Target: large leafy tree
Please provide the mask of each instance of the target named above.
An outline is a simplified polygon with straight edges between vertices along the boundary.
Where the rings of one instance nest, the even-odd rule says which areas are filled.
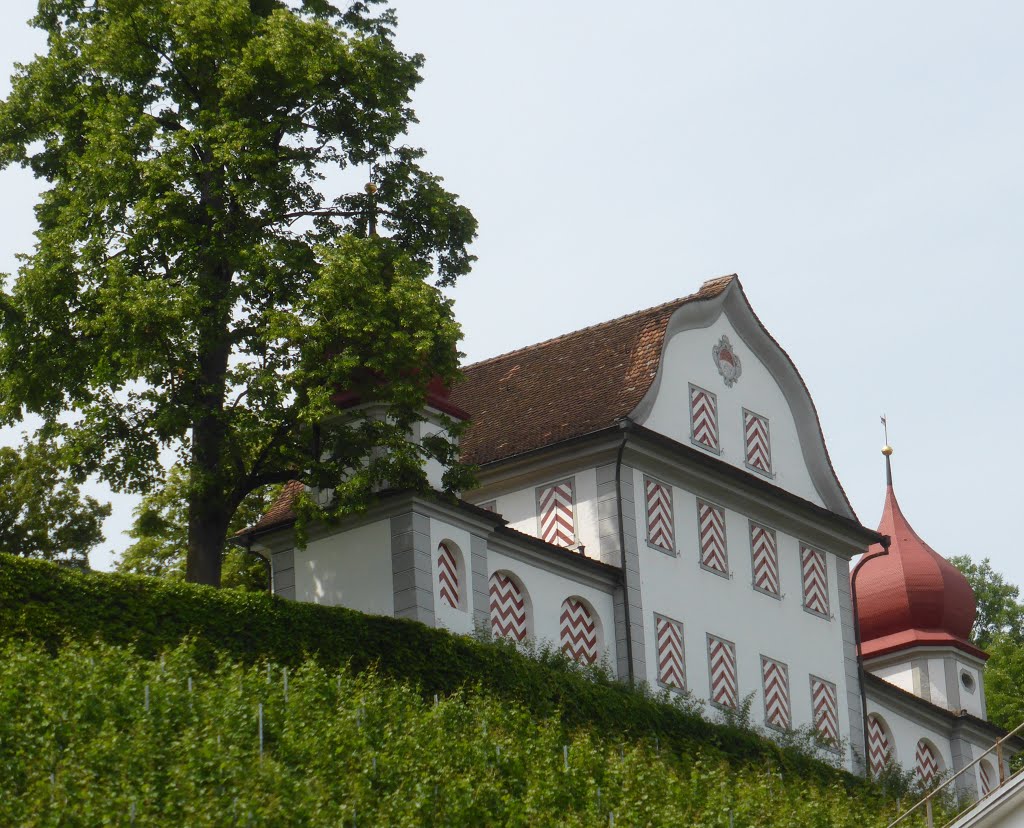
[[[0,446],[0,552],[49,560],[83,569],[88,568],[88,552],[103,541],[102,523],[110,513],[110,504],[103,504],[92,497],[82,495],[79,486],[62,467],[61,448],[51,442],[25,440],[20,449]]]
[[[9,97],[0,104],[0,165],[25,164],[46,184],[37,207],[37,242],[0,295],[0,419],[14,422],[28,410],[43,417],[45,434],[60,434],[80,475],[97,473],[119,490],[146,492],[162,479],[161,453],[171,447],[187,472],[188,579],[219,584],[223,544],[233,514],[250,492],[297,477],[337,495],[328,506],[304,497],[298,512],[329,517],[360,506],[381,486],[425,486],[421,460],[428,454],[448,466],[447,487],[461,486],[465,477],[444,434],[415,445],[405,440],[431,379],[456,377],[458,329],[439,289],[469,271],[475,219],[420,163],[423,152],[400,143],[414,115],[409,104],[422,59],[395,48],[393,14],[354,0],[342,8],[323,0],[41,0],[33,24],[47,32],[49,50],[15,73]],[[331,393],[343,388],[378,404],[340,426]]]

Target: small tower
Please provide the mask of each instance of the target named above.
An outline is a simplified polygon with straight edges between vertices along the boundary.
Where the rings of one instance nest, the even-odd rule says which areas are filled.
[[[862,657],[867,671],[934,704],[956,712],[963,710],[978,717],[986,718],[983,672],[987,654],[969,642],[969,637],[976,613],[975,595],[964,575],[920,538],[901,511],[893,489],[891,463],[892,448],[886,445],[882,452],[886,458],[886,494],[879,532],[891,538],[889,554],[863,561],[857,567],[857,610],[859,619]]]

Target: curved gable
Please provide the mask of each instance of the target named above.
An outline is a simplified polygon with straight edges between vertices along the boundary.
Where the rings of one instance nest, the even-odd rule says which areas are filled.
[[[738,279],[733,278],[723,292],[707,301],[679,306],[668,322],[657,372],[647,392],[629,415],[634,422],[719,456],[721,460],[768,479],[776,485],[848,518],[857,519],[831,463],[814,403],[792,360],[763,326],[747,300]],[[730,386],[720,372],[712,351],[726,336],[740,362],[741,374]],[[714,407],[720,436],[718,442],[701,433],[692,433],[691,402],[695,398],[699,413],[701,405]]]

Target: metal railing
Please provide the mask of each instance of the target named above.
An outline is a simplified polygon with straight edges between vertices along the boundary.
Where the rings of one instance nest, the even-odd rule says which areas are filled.
[[[958,812],[954,817],[945,824],[947,826],[964,814],[978,802],[994,793],[1008,781],[1021,773],[1024,769],[1011,775],[1007,775],[1003,754],[1003,743],[1007,740],[1024,730],[1024,722],[1009,733],[997,740],[992,747],[987,750],[969,764],[931,791],[921,800],[891,823],[887,828],[894,828],[923,806],[925,810],[926,825],[930,828],[934,828],[933,799],[960,776],[977,765],[990,754],[994,753],[997,767],[998,779],[996,786],[986,793],[979,799]]]

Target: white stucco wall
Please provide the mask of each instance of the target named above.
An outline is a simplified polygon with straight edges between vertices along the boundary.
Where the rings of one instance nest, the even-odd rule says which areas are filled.
[[[394,615],[394,596],[392,570],[390,520],[383,519],[378,521],[310,542],[304,550],[295,549],[296,600],[322,604],[343,606],[373,614]]]
[[[870,668],[870,672],[884,679],[890,683],[908,692],[914,693],[913,670],[909,663],[901,663],[879,668]]]
[[[740,697],[754,692],[753,720],[760,724],[764,721],[760,666],[761,654],[788,666],[792,720],[795,726],[812,724],[810,678],[812,674],[837,685],[840,733],[849,738],[849,720],[842,633],[838,618],[839,608],[835,555],[827,555],[828,586],[831,620],[808,612],[803,608],[798,539],[777,531],[781,599],[767,595],[753,589],[748,517],[726,508],[727,559],[731,575],[728,579],[699,567],[696,495],[673,485],[673,506],[678,554],[676,558],[647,546],[645,506],[639,497],[636,502],[648,679],[653,686],[658,678],[654,613],[683,622],[687,686],[696,697],[706,699],[710,696],[706,633],[735,642]],[[642,492],[642,472],[635,470],[634,491]]]
[[[488,579],[496,571],[510,572],[516,576],[526,590],[531,614],[529,626],[533,637],[540,644],[546,643],[555,648],[559,648],[560,636],[560,618],[562,602],[569,596],[577,596],[583,598],[594,608],[599,624],[598,648],[611,666],[616,660],[613,599],[611,593],[570,580],[562,576],[493,550],[488,551]]]
[[[596,468],[587,468],[538,481],[535,485],[495,497],[497,512],[508,521],[511,528],[535,537],[540,537],[536,489],[568,478],[574,479],[575,525],[577,541],[584,544],[586,557],[599,559],[598,515],[597,508],[597,483]]]
[[[431,517],[430,529],[432,573],[435,619],[436,626],[444,628],[456,633],[469,634],[473,632],[473,613],[474,609],[471,576],[472,569],[471,556],[471,537],[469,531]],[[463,560],[459,575],[460,608],[454,609],[440,602],[440,583],[438,575],[438,549],[443,540],[454,543]]]
[[[812,482],[803,457],[793,416],[781,389],[766,367],[741,339],[727,318],[723,314],[710,327],[679,332],[669,339],[664,352],[661,380],[653,406],[646,418],[638,420],[639,424],[663,434],[683,444],[690,445],[689,382],[717,394],[721,460],[746,470],[742,408],[768,418],[774,484],[819,505],[825,505]],[[727,387],[713,359],[712,350],[724,333],[742,362],[742,374],[732,387]]]
[[[956,671],[956,681],[961,682],[959,688],[960,706],[971,714],[981,718],[986,718],[983,703],[983,673],[970,665],[958,660]],[[973,692],[969,692],[963,685],[960,677],[961,671],[965,671],[973,678],[974,686]]]

